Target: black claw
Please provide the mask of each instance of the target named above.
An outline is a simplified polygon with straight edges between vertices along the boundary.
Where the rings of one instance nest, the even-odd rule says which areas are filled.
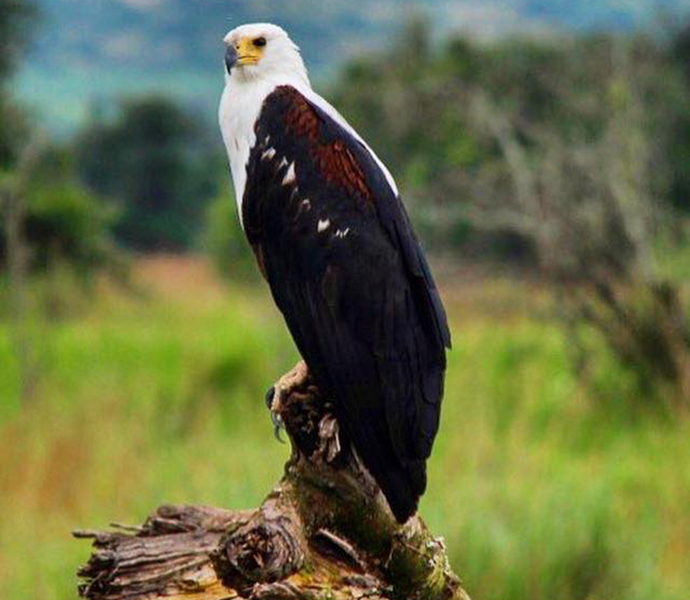
[[[275,396],[275,386],[271,386],[265,394],[265,400],[268,410],[269,408],[272,423],[274,427],[274,435],[279,442],[284,444],[285,443],[280,434],[282,429],[284,429],[284,425],[278,413],[272,410],[273,401]]]
[[[281,436],[281,430],[284,429],[284,425],[279,415],[273,411],[271,411],[271,419],[274,426],[274,436],[280,443],[284,444],[285,442]]]
[[[270,410],[272,406],[272,404],[275,394],[275,386],[272,386],[272,387],[268,389],[265,395],[265,401],[268,409]]]

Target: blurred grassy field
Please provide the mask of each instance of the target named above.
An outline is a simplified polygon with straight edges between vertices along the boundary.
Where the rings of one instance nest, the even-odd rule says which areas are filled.
[[[75,599],[75,570],[89,555],[87,544],[70,539],[70,529],[105,526],[111,520],[136,524],[161,502],[206,503],[235,508],[255,507],[280,476],[289,449],[274,440],[262,396],[266,388],[298,358],[286,330],[264,287],[226,287],[217,282],[203,262],[189,259],[155,259],[136,266],[137,294],[122,293],[106,286],[76,315],[42,327],[37,350],[41,378],[32,404],[20,408],[17,401],[18,374],[7,323],[0,325],[0,599]],[[453,565],[476,600],[644,600],[687,600],[690,587],[690,423],[628,410],[626,376],[603,356],[586,389],[570,374],[566,341],[556,327],[538,314],[544,304],[539,292],[514,282],[494,280],[444,286],[456,344],[450,358],[442,427],[430,465],[430,486],[420,509],[434,531],[447,540]]]

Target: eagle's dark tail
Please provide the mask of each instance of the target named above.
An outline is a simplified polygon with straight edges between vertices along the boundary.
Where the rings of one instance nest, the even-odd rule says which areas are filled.
[[[426,486],[426,461],[420,460],[408,465],[398,465],[394,466],[381,476],[375,477],[380,486],[397,521],[403,523],[416,513],[420,497],[424,493]]]
[[[359,421],[356,427],[349,427],[346,419],[346,431],[363,463],[381,489],[396,520],[401,523],[406,522],[417,510],[419,499],[426,489],[426,460],[416,460],[403,464],[395,453],[386,428],[385,421],[381,416],[372,414]]]

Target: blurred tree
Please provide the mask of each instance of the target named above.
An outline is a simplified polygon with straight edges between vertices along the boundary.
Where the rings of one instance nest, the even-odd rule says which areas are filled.
[[[13,101],[7,85],[19,59],[29,42],[31,30],[36,14],[35,5],[28,0],[0,0],[0,210],[3,226],[0,230],[0,258],[8,274],[8,297],[10,324],[20,376],[20,397],[25,400],[32,397],[36,379],[36,363],[33,351],[32,337],[27,327],[27,290],[26,283],[28,252],[23,230],[26,210],[25,185],[30,174],[36,153],[35,148],[31,146],[22,148],[22,142],[28,138],[28,127],[22,111]],[[16,169],[15,173],[8,172],[11,167]]]
[[[57,147],[48,147],[42,154],[35,168],[28,191],[28,207],[26,219],[26,234],[31,246],[31,263],[34,270],[46,271],[61,263],[69,263],[80,275],[87,276],[104,267],[113,268],[120,267],[122,255],[115,248],[111,232],[117,217],[117,212],[75,179],[75,169],[72,157],[67,150]]]
[[[20,399],[27,401],[32,398],[40,372],[36,350],[36,308],[55,318],[73,298],[73,282],[77,283],[80,298],[97,268],[123,266],[110,241],[108,229],[109,217],[106,207],[74,182],[73,171],[65,162],[64,151],[43,148],[35,139],[21,151],[12,171],[7,170],[0,174],[0,210],[4,224],[0,231],[0,273],[7,282],[7,314],[18,366]],[[30,276],[41,273],[41,286]]]
[[[8,82],[31,39],[31,35],[37,19],[37,10],[35,4],[29,0],[0,0],[0,168],[6,167],[17,160],[20,141],[27,138],[26,132],[27,126],[21,110],[12,100],[7,86]]]
[[[676,32],[671,41],[670,54],[675,68],[683,74],[683,90],[677,93],[673,103],[669,103],[668,108],[672,113],[674,120],[670,142],[669,156],[672,176],[671,191],[671,200],[677,209],[690,215],[690,170],[688,166],[690,162],[690,102],[687,98],[690,87],[690,20]]]
[[[17,243],[9,244],[10,238],[22,239],[21,252],[28,273],[46,272],[58,266],[67,265],[85,281],[100,268],[119,269],[122,264],[122,256],[116,249],[110,232],[117,212],[75,180],[73,160],[68,151],[57,146],[40,147],[35,143],[23,153],[24,157],[15,170],[6,174],[3,179],[6,197],[13,201],[7,205],[12,216],[6,223],[14,223],[10,229],[0,234],[0,259],[4,259],[11,247],[19,247]]]
[[[0,0],[0,78],[4,78],[13,71],[30,40],[32,30],[37,14],[37,8],[31,0]]]
[[[531,240],[544,273],[556,284],[566,322],[586,323],[597,330],[620,359],[632,367],[646,396],[657,390],[659,398],[690,407],[690,322],[680,299],[678,285],[663,276],[654,249],[675,220],[668,202],[668,154],[663,151],[674,119],[672,111],[663,110],[666,100],[658,91],[670,87],[659,78],[669,77],[668,71],[660,71],[660,50],[643,39],[598,40],[591,46],[577,45],[567,57],[572,66],[562,65],[559,74],[551,71],[552,82],[545,99],[560,116],[554,123],[539,110],[532,116],[522,100],[483,92],[476,92],[473,103],[475,121],[486,136],[486,143],[499,149],[495,159],[483,165],[478,175],[487,195],[472,198],[469,208],[478,227],[508,227]],[[597,74],[600,85],[580,88],[566,87],[569,67]],[[591,356],[577,338],[583,364]]]
[[[680,27],[674,34],[671,44],[671,50],[673,58],[679,63],[686,78],[690,81],[690,22],[687,22]]]
[[[205,131],[198,122],[169,99],[161,97],[123,101],[114,120],[98,114],[77,138],[75,149],[79,171],[84,182],[98,194],[116,201],[122,213],[115,227],[116,238],[128,247],[143,251],[164,250],[180,251],[191,247],[200,228],[207,201],[215,192],[219,163],[205,138]]]
[[[4,255],[1,264],[7,268],[8,291],[8,311],[10,327],[19,373],[19,397],[25,401],[33,397],[37,372],[33,340],[29,327],[28,312],[29,300],[26,282],[28,271],[28,245],[25,237],[26,201],[26,189],[38,154],[36,146],[32,145],[25,149],[19,160],[14,173],[3,172],[0,182],[0,205],[4,226],[0,232],[0,253]]]

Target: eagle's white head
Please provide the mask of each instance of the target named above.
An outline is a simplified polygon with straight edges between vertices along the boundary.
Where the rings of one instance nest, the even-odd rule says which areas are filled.
[[[240,26],[230,31],[224,39],[226,50],[225,54],[226,84],[237,84],[267,81],[278,84],[293,83],[309,86],[307,72],[298,47],[281,27],[268,23],[254,23]]]

